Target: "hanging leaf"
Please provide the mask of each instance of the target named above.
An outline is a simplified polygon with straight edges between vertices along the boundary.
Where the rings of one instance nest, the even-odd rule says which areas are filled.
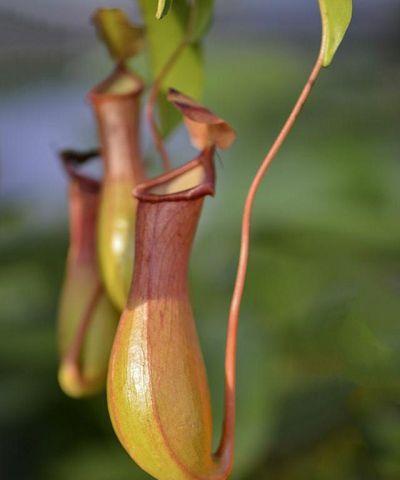
[[[190,4],[190,8],[192,11],[190,14],[191,18],[188,25],[188,38],[190,42],[195,42],[201,39],[208,30],[211,23],[215,0],[193,0]],[[172,0],[158,0],[158,5],[156,15],[156,19],[161,19],[167,14],[170,9],[172,4]]]
[[[124,62],[138,53],[142,49],[144,42],[144,28],[132,24],[126,14],[121,9],[108,9],[104,8],[96,11],[93,17],[93,21],[99,36],[106,45],[112,58],[117,62]]]
[[[156,14],[156,18],[159,19],[163,18],[168,12],[171,6],[172,2],[172,0],[158,0],[158,2]]]
[[[152,79],[157,78],[178,47],[184,43],[188,34],[187,30],[190,10],[186,0],[174,0],[173,7],[162,21],[157,20],[154,15],[158,4],[157,0],[138,0],[146,27],[147,53],[149,57]],[[195,42],[183,48],[172,68],[162,81],[158,103],[162,135],[168,134],[179,122],[180,116],[165,99],[169,86],[186,92],[192,97],[197,99],[201,96],[203,83],[203,70],[201,50],[199,44]]]
[[[322,45],[321,50],[323,58],[323,66],[329,66],[346,32],[351,20],[352,14],[352,0],[319,0],[322,22]]]
[[[228,123],[203,106],[176,90],[170,88],[167,99],[183,114],[185,124],[190,136],[193,146],[201,150],[211,146],[215,146],[222,149],[226,149],[230,147],[236,138],[236,133]]]
[[[192,7],[193,9],[193,18],[194,18],[192,30],[190,34],[190,40],[193,42],[199,41],[205,34],[208,30],[210,26],[212,18],[214,7],[214,0],[195,0]]]

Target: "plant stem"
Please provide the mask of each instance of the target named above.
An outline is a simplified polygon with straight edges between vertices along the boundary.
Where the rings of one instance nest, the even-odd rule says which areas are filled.
[[[231,302],[228,324],[225,360],[225,414],[222,438],[218,453],[226,457],[232,455],[234,445],[235,411],[236,367],[237,335],[239,318],[248,264],[250,239],[251,217],[256,193],[268,169],[291,130],[309,95],[322,67],[322,58],[320,54],[305,85],[292,111],[264,160],[258,170],[250,187],[245,203],[242,220],[240,255],[235,284]]]

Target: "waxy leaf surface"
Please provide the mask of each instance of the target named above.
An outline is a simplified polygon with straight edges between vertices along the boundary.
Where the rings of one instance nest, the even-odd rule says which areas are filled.
[[[158,0],[157,10],[156,14],[156,18],[159,19],[163,18],[168,12],[172,4],[172,0]]]
[[[213,13],[214,5],[214,0],[198,0],[194,2],[192,7],[193,9],[193,23],[192,30],[190,33],[190,38],[192,42],[199,41],[204,35],[208,30],[211,23]]]
[[[189,34],[188,36],[191,42],[195,42],[201,39],[208,29],[211,21],[214,5],[214,0],[193,0],[195,1],[189,2],[191,10],[190,17],[188,24]],[[172,4],[172,0],[158,0],[156,16],[157,19],[162,19],[169,11]]]
[[[320,9],[321,11],[323,35],[322,40],[322,45],[321,50],[322,54],[323,66],[329,66],[346,32],[351,20],[352,14],[352,0],[319,0]]]
[[[175,0],[172,8],[167,16],[160,21],[155,18],[154,13],[157,7],[157,0],[138,0],[146,27],[147,52],[149,59],[152,80],[156,79],[179,46],[187,39],[187,30],[190,8],[185,0]],[[198,43],[192,43],[184,48],[171,69],[162,82],[158,102],[162,134],[168,134],[179,122],[179,115],[164,98],[169,87],[176,88],[197,99],[201,96],[203,83],[203,70],[201,50]]]

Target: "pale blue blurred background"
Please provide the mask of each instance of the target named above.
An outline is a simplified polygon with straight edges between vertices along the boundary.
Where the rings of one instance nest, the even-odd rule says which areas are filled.
[[[400,5],[398,0],[354,0],[355,12],[351,29],[331,68],[323,72],[304,112],[260,190],[254,216],[250,265],[240,330],[237,448],[234,480],[398,480],[400,476],[400,221],[400,134]],[[65,398],[56,382],[55,318],[67,247],[66,182],[55,154],[63,147],[84,148],[96,145],[96,132],[86,93],[110,72],[111,64],[89,21],[93,9],[102,6],[122,6],[135,17],[134,1],[58,0],[0,0],[0,479],[9,480],[125,480],[150,478],[132,464],[115,439],[108,419],[104,397],[80,402]],[[236,268],[242,206],[249,183],[302,86],[318,50],[320,27],[316,0],[217,0],[217,17],[206,43],[205,103],[234,125],[239,137],[231,151],[221,153],[217,163],[218,185],[216,198],[207,202],[191,264],[192,296],[212,388],[216,433],[218,437],[222,407],[223,349],[228,306]],[[189,152],[185,132],[179,132],[171,145],[176,165],[185,161]],[[158,164],[145,128],[143,145],[150,161]]]

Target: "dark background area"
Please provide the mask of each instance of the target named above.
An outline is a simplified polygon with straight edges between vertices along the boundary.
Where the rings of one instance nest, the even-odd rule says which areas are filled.
[[[399,159],[400,89],[400,6],[396,0],[376,1],[355,0],[355,17],[348,35],[331,68],[323,72],[304,112],[259,191],[253,223],[251,256],[240,329],[237,446],[235,479],[302,480],[396,480],[400,479],[400,413],[399,409],[400,327],[400,168]],[[19,0],[0,1],[0,478],[15,480],[121,480],[149,478],[130,461],[112,433],[104,397],[76,402],[64,396],[57,385],[56,316],[67,246],[66,182],[55,154],[62,147],[86,148],[96,144],[95,124],[84,95],[109,72],[111,65],[89,22],[92,10],[100,6],[124,6],[135,16],[134,2]],[[220,430],[222,403],[223,351],[228,307],[236,270],[242,206],[251,178],[280,128],[306,78],[318,49],[320,29],[316,1],[217,1],[217,18],[206,44],[205,103],[235,126],[239,140],[217,165],[217,198],[208,200],[192,258],[191,273],[192,296],[213,393],[216,438]],[[188,160],[187,138],[180,132],[172,141],[176,165]],[[144,144],[149,162],[158,164],[145,127]]]

